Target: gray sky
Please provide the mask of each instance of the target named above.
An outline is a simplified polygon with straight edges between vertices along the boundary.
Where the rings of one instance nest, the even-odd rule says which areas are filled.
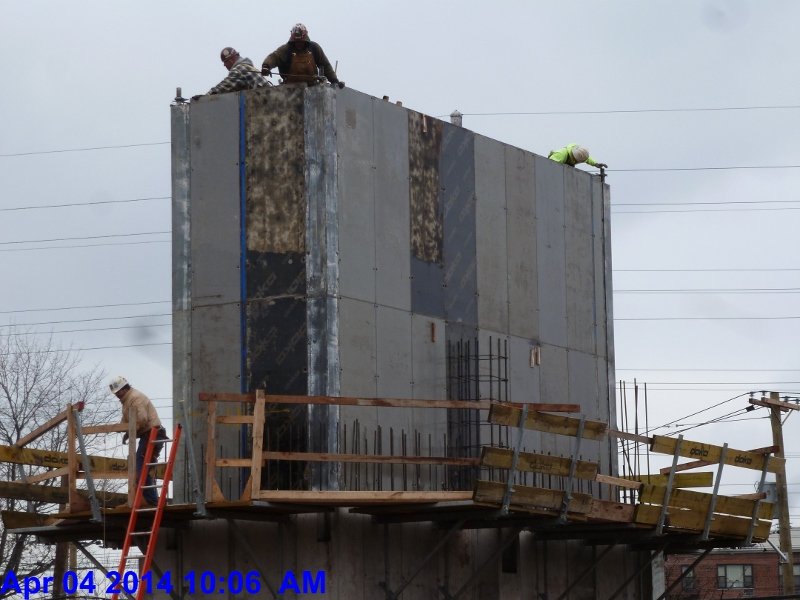
[[[170,193],[169,104],[178,85],[186,96],[204,92],[226,75],[218,51],[230,44],[257,63],[285,40],[294,22],[305,22],[348,86],[438,117],[459,108],[469,129],[542,155],[572,140],[588,146],[595,158],[610,164],[617,378],[648,384],[649,424],[703,422],[747,406],[743,397],[692,417],[682,417],[753,390],[775,390],[800,396],[798,356],[800,270],[794,240],[800,206],[800,150],[796,141],[800,87],[795,49],[800,3],[790,0],[718,0],[555,2],[306,2],[302,4],[251,2],[39,2],[4,2],[0,33],[4,90],[0,100],[0,325],[34,323],[66,347],[85,348],[84,361],[126,376],[166,411],[171,399],[170,301]],[[746,448],[771,444],[765,409],[738,420],[686,431],[686,438]],[[790,491],[800,497],[800,445],[794,432],[800,416],[786,423]],[[749,493],[758,474],[728,469],[721,493]],[[149,200],[45,209],[16,208],[150,198]],[[139,144],[153,145],[74,152],[43,151]],[[117,304],[129,306],[45,311],[37,309]],[[11,243],[58,238],[81,238],[53,242]],[[102,331],[58,331],[132,326]],[[800,516],[800,501],[793,501],[793,514]]]

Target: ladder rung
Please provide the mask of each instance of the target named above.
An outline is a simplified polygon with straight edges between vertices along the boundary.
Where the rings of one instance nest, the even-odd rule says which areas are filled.
[[[157,484],[155,484],[151,485],[141,486],[141,489],[153,489],[160,488],[161,486]]]
[[[167,462],[156,462],[152,463],[147,463],[148,468],[149,467],[158,466],[166,466],[167,464]]]
[[[149,443],[153,444],[163,444],[174,440],[167,438],[165,439],[159,440],[154,440]]]
[[[153,512],[157,510],[157,507],[147,507],[145,508],[139,508],[135,510],[138,512]]]
[[[147,535],[151,535],[152,532],[150,531],[140,531],[138,532],[133,532],[132,531],[131,536],[138,536]]]

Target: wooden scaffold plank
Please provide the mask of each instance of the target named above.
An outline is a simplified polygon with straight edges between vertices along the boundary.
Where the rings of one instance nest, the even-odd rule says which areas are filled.
[[[724,462],[728,465],[757,470],[762,470],[765,460],[767,460],[767,470],[775,474],[784,464],[785,460],[750,451],[740,450],[729,448],[726,454]],[[717,464],[722,454],[722,447],[683,439],[678,454],[683,457],[703,460],[708,463]],[[677,440],[670,437],[655,435],[650,451],[666,454],[674,454]]]
[[[525,429],[576,437],[582,419],[571,417],[551,414],[535,410],[530,410],[525,421]],[[518,427],[521,409],[505,404],[493,404],[489,414],[489,422],[496,424]],[[586,420],[582,434],[582,438],[596,440],[604,440],[608,429],[607,423]]]

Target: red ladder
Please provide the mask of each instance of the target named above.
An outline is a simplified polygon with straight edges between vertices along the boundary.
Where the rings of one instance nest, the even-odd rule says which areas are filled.
[[[180,424],[175,427],[173,439],[157,440],[158,428],[152,428],[148,440],[142,468],[125,537],[119,564],[118,572],[121,576],[125,573],[128,554],[134,538],[149,538],[140,573],[139,583],[135,598],[141,600],[144,596],[146,588],[141,579],[150,569],[157,542],[158,533],[164,509],[167,501],[168,487],[172,477],[173,467],[181,434],[182,428]],[[172,442],[167,461],[163,463],[151,463],[154,446]],[[164,476],[161,484],[155,483],[151,486],[145,486],[146,477],[151,468],[160,465],[166,465]],[[143,490],[148,487],[160,489],[158,502],[156,507],[149,507],[143,506]],[[136,532],[137,517],[142,513],[152,513],[153,517],[150,529]],[[112,595],[112,600],[117,600],[120,594],[119,590]]]

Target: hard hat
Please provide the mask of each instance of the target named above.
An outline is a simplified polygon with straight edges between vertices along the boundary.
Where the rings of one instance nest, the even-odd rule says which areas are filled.
[[[584,162],[588,159],[589,155],[589,151],[585,148],[580,146],[576,146],[571,150],[571,154],[574,160],[578,163]]]
[[[232,47],[226,47],[221,50],[220,57],[223,62],[232,57],[238,56],[239,53]]]
[[[111,392],[115,394],[130,383],[122,376],[117,376],[112,379],[109,383],[109,387]]]
[[[290,41],[296,42],[305,41],[305,42],[309,41],[308,31],[306,26],[301,23],[296,23],[291,31]]]

